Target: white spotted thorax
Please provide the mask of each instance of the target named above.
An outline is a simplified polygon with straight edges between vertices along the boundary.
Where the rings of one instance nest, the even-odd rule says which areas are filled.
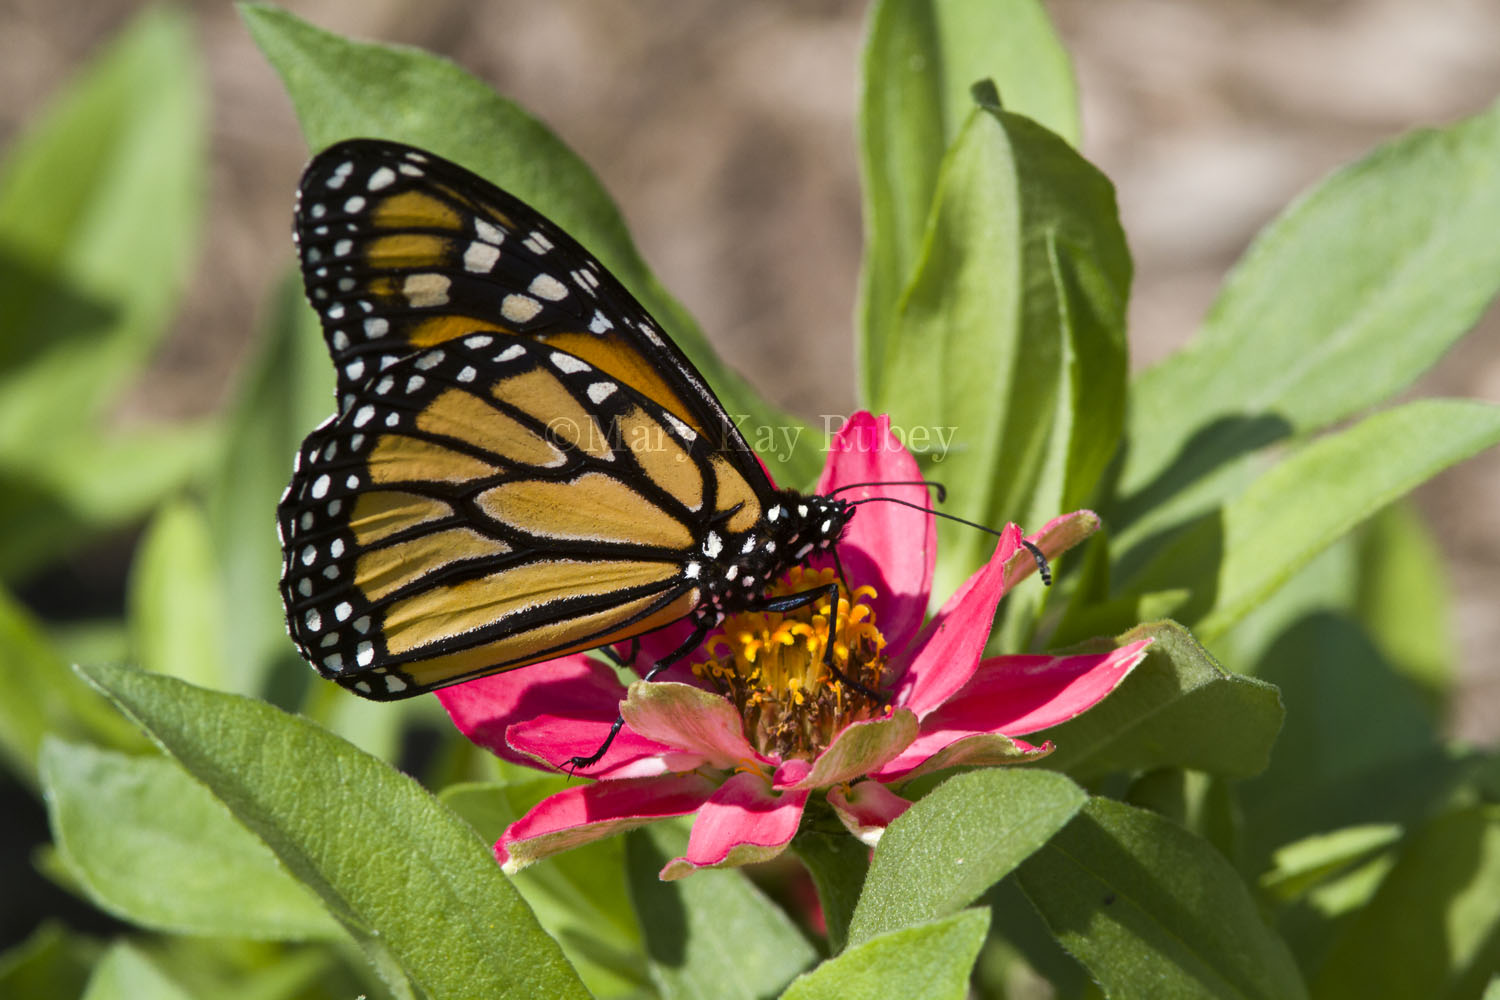
[[[687,576],[700,581],[706,603],[722,615],[746,609],[789,564],[803,562],[815,553],[830,550],[840,540],[855,509],[838,497],[804,495],[794,490],[781,490],[775,503],[767,509],[762,524],[736,535],[716,528],[706,534],[699,549],[701,557],[689,560],[683,568]]]

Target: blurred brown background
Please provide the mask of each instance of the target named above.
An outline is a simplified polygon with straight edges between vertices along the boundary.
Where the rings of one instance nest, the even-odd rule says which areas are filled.
[[[853,118],[864,3],[830,0],[745,3],[734,0],[515,0],[475,4],[452,0],[311,0],[286,5],[322,27],[359,37],[412,44],[449,56],[542,118],[591,164],[620,204],[649,263],[699,318],[722,353],[772,399],[804,415],[845,412],[852,407],[851,319],[861,238]],[[1228,268],[1260,226],[1309,184],[1372,146],[1414,126],[1448,122],[1479,110],[1500,95],[1500,5],[1491,0],[1109,0],[1053,0],[1048,5],[1075,60],[1084,103],[1085,151],[1115,182],[1136,265],[1131,338],[1136,368],[1160,358],[1190,337]],[[292,263],[289,222],[292,191],[306,154],[288,102],[227,2],[192,3],[211,89],[213,157],[210,221],[188,306],[148,378],[123,405],[122,419],[204,413],[226,399],[273,281]],[[1459,737],[1500,742],[1500,452],[1493,450],[1426,487],[1418,496],[1450,562],[1465,697],[1458,698],[1450,730]],[[142,5],[131,0],[0,0],[0,145],[4,144],[69,76]],[[1493,308],[1486,322],[1417,386],[1412,395],[1460,395],[1500,401],[1500,315]]]

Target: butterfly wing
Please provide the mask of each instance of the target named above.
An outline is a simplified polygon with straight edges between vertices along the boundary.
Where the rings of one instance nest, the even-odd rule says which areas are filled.
[[[624,287],[571,237],[527,205],[469,171],[428,152],[382,140],[358,139],[337,143],[311,160],[299,187],[295,229],[308,296],[320,316],[337,371],[340,396],[405,355],[479,330],[529,337],[575,355],[657,402],[760,476],[754,455],[698,372]]]
[[[351,405],[308,437],[278,511],[284,551],[282,587],[291,634],[304,656],[324,674],[370,698],[400,698],[476,676],[630,638],[686,617],[701,601],[693,562],[710,525],[737,518],[744,502],[742,480],[709,442],[656,402],[582,359],[527,337],[482,332],[401,358],[372,379],[347,388]]]
[[[526,205],[475,175],[430,153],[381,140],[340,142],[314,158],[300,183],[295,229],[305,283],[337,369],[340,413],[308,437],[278,513],[285,555],[282,586],[291,634],[305,657],[324,673],[369,698],[395,698],[648,632],[692,613],[701,596],[690,575],[691,554],[716,525],[742,532],[759,522],[774,493],[766,474],[703,379],[623,286],[575,241]]]

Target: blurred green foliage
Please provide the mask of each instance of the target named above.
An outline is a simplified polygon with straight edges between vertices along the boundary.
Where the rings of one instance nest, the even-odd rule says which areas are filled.
[[[1442,470],[1500,441],[1500,409],[1466,399],[1390,402],[1471,327],[1500,285],[1500,106],[1449,127],[1406,135],[1329,178],[1264,230],[1185,351],[1129,379],[1124,330],[1132,265],[1109,181],[1077,153],[1076,91],[1068,58],[1035,0],[886,0],[871,9],[859,120],[868,246],[856,328],[863,399],[903,425],[959,428],[954,448],[919,456],[967,517],[1035,526],[1061,510],[1093,505],[1108,528],[1059,567],[1056,587],[1008,601],[994,643],[1008,651],[1152,634],[1152,655],[1102,708],[1058,728],[1048,770],[991,770],[927,780],[874,856],[863,894],[828,907],[833,957],[741,870],[656,881],[683,834],[672,824],[596,844],[506,878],[485,844],[563,781],[491,760],[458,737],[431,700],[374,706],[314,678],[284,637],[273,512],[299,442],[332,408],[332,376],[316,323],[293,280],[275,287],[255,358],[224,412],[190,425],[111,427],[111,405],[167,330],[194,257],[206,169],[202,73],[183,14],[144,13],[12,144],[0,169],[0,577],[10,587],[124,529],[140,531],[120,617],[79,626],[41,620],[0,589],[0,753],[15,796],[45,803],[53,844],[16,860],[116,921],[93,935],[21,908],[6,925],[36,928],[0,957],[0,994],[9,997],[707,997],[1004,996],[1019,974],[1044,974],[1062,997],[1477,997],[1500,960],[1500,761],[1441,737],[1454,686],[1447,589],[1435,545],[1403,495]],[[733,409],[763,424],[786,420],[716,360],[695,323],[651,274],[594,174],[543,125],[449,62],[412,50],[347,42],[272,7],[249,6],[246,26],[286,84],[313,147],[359,133],[416,142],[465,163],[533,203],[592,248],[653,311]],[[985,557],[984,538],[943,525],[943,593]],[[819,459],[810,447],[773,471],[807,482]]]

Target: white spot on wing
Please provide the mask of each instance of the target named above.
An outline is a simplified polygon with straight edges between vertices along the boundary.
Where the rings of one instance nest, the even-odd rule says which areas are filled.
[[[476,233],[481,239],[491,244],[498,245],[502,243],[505,235],[502,229],[483,219],[476,217],[473,220]]]
[[[571,374],[589,370],[590,366],[585,362],[571,355],[561,352],[552,352],[550,359],[553,365],[564,373]]]
[[[567,296],[568,292],[567,288],[550,274],[542,273],[535,276],[528,287],[529,292],[541,298],[551,301],[558,301]]]
[[[466,250],[464,256],[464,265],[467,270],[474,273],[489,273],[494,267],[501,253],[497,247],[485,242],[473,241]]]
[[[368,190],[377,191],[389,186],[396,180],[396,174],[389,167],[381,166],[372,174],[367,183]]]
[[[664,417],[672,428],[681,439],[689,443],[695,440],[697,436],[695,431],[676,417],[670,413],[664,413]]]
[[[414,308],[428,308],[447,304],[449,300],[448,292],[451,282],[447,276],[435,273],[415,273],[407,275],[403,284],[402,292],[410,306]]]
[[[596,404],[600,404],[616,391],[616,384],[609,382],[597,382],[589,385],[587,393],[592,402]]]
[[[517,293],[513,293],[506,296],[502,302],[501,307],[502,316],[511,322],[518,323],[525,323],[534,318],[541,310],[541,304],[535,299],[529,296]]]

